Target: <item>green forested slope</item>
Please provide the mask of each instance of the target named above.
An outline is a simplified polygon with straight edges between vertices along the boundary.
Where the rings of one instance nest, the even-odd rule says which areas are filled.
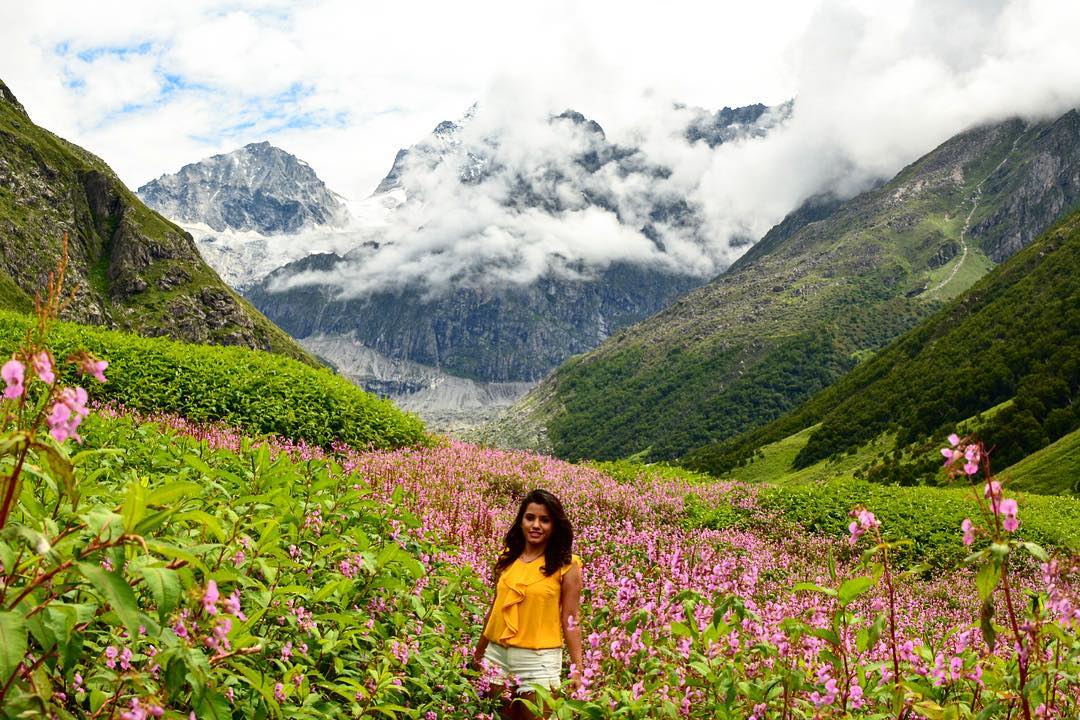
[[[726,472],[750,457],[757,448],[817,425],[791,463],[797,469],[851,452],[887,432],[895,436],[891,451],[867,469],[868,478],[909,484],[931,476],[940,464],[935,447],[953,427],[966,420],[966,429],[976,432],[993,451],[994,468],[1002,469],[1074,431],[1080,423],[1076,394],[1080,383],[1080,212],[1075,212],[926,321],[805,404],[771,424],[731,440],[697,449],[684,460],[688,466],[713,472]],[[1031,489],[1068,489],[1069,482],[1059,481],[1032,483]]]

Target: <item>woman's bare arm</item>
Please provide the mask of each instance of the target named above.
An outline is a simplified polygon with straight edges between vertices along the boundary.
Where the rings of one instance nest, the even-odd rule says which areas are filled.
[[[564,636],[574,670],[571,679],[572,686],[577,687],[580,683],[580,677],[584,668],[580,616],[580,597],[582,585],[582,577],[580,567],[575,564],[566,573],[562,580],[561,603],[561,619]]]
[[[486,650],[489,644],[489,640],[484,634],[484,629],[486,628],[495,604],[497,596],[497,591],[498,577],[496,577],[495,586],[495,591],[493,594],[492,601],[481,627],[481,632],[474,651],[472,660],[475,667],[479,669]]]

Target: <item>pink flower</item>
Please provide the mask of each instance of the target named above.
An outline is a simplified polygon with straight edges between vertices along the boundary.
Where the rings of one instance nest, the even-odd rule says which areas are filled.
[[[81,443],[81,438],[77,432],[78,427],[82,421],[89,413],[86,405],[88,398],[86,391],[80,387],[63,389],[59,394],[50,414],[46,419],[50,429],[50,433],[57,442],[62,442],[70,437]]]
[[[24,392],[24,380],[25,366],[17,360],[11,359],[4,364],[0,370],[0,375],[7,385],[4,391],[4,398],[9,399],[13,399],[21,397]]]
[[[960,442],[960,437],[955,433],[951,433],[947,439],[952,447],[956,447]]]
[[[44,382],[51,385],[55,380],[55,376],[50,358],[47,352],[41,351],[31,357],[31,365],[36,375]]]
[[[975,534],[975,527],[970,519],[965,518],[961,524],[961,528],[963,532],[963,541],[966,546],[970,546],[974,542]]]
[[[279,682],[275,684],[274,691],[274,696],[278,703],[284,703],[286,699],[284,691],[284,687],[283,683]]]
[[[202,603],[204,611],[208,614],[213,615],[218,613],[216,605],[219,599],[219,592],[215,581],[211,579],[208,582],[202,598]]]
[[[1001,484],[997,481],[989,481],[984,488],[984,497],[990,499],[999,500],[1001,496]]]
[[[240,593],[238,589],[223,601],[223,604],[226,612],[241,621],[246,621],[248,617],[241,611],[240,597]]]
[[[854,547],[859,539],[867,530],[879,527],[880,523],[872,512],[862,508],[848,514],[856,519],[849,526],[849,545]]]
[[[1007,498],[1000,502],[998,509],[1003,518],[1002,523],[1003,528],[1008,532],[1014,532],[1019,528],[1019,523],[1017,518],[1018,508],[1016,500],[1012,498]]]
[[[93,377],[99,382],[104,383],[108,381],[102,372],[108,367],[109,363],[103,360],[98,360],[88,353],[79,353],[76,357],[69,358],[69,360],[74,360],[82,373]]]
[[[978,462],[969,461],[964,464],[963,468],[965,473],[970,476],[977,474],[979,467]]]
[[[104,653],[106,658],[105,665],[111,669],[115,669],[116,665],[116,658],[120,651],[114,646],[108,646]]]

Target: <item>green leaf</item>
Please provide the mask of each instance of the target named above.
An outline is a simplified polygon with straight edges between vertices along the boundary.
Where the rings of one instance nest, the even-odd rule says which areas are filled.
[[[130,533],[145,516],[146,512],[146,489],[137,477],[130,480],[122,511],[122,522],[125,532]]]
[[[845,606],[849,604],[855,599],[869,590],[874,585],[874,578],[867,576],[861,576],[853,578],[847,580],[841,584],[837,592],[837,596],[840,603]]]
[[[980,607],[980,629],[984,639],[990,651],[993,652],[996,640],[996,631],[993,625],[992,619],[994,614],[994,608],[991,600],[985,600]]]
[[[202,720],[231,720],[232,714],[229,704],[225,698],[220,694],[210,690],[205,690],[200,696],[196,705],[196,716]]]
[[[165,505],[173,502],[179,499],[199,495],[203,491],[203,486],[189,481],[177,481],[170,482],[149,492],[146,498],[146,504],[151,506],[158,505]]]
[[[197,569],[206,571],[206,566],[198,556],[187,550],[162,542],[155,540],[147,539],[146,542],[147,549],[156,554],[172,560],[182,560]]]
[[[694,633],[690,626],[685,623],[679,622],[672,622],[670,625],[670,630],[673,636],[680,637],[691,637]]]
[[[27,630],[24,619],[21,614],[13,612],[4,611],[0,613],[0,686],[3,686],[16,670],[24,658],[27,650]]]
[[[177,514],[175,518],[179,521],[193,521],[207,529],[216,537],[219,542],[226,543],[227,536],[217,518],[202,510],[193,510]]]
[[[203,475],[209,478],[213,478],[215,475],[215,471],[200,458],[191,454],[186,454],[183,459],[185,464],[194,469]]]
[[[832,645],[837,646],[840,644],[839,636],[835,631],[821,628],[807,628],[807,634],[825,640]]]
[[[106,599],[132,637],[138,637],[138,629],[141,623],[139,617],[137,600],[132,589],[122,576],[114,572],[105,571],[100,565],[81,561],[78,565],[80,571]]]
[[[1001,577],[1001,567],[997,562],[991,561],[984,564],[979,570],[976,576],[976,583],[981,600],[985,602],[989,600]]]
[[[64,451],[50,439],[49,441],[35,441],[31,446],[37,453],[39,460],[60,483],[73,506],[77,505],[78,499],[73,464]]]
[[[71,463],[75,466],[79,466],[89,459],[98,456],[121,456],[127,453],[126,449],[120,448],[97,448],[93,449],[83,450],[71,457]]]
[[[929,720],[943,720],[943,709],[935,702],[929,700],[926,700],[915,703],[914,708],[917,712]]]
[[[1033,542],[1024,542],[1023,545],[1032,556],[1044,563],[1049,561],[1049,557],[1046,551],[1039,545]]]
[[[157,567],[143,567],[139,571],[152,595],[157,606],[160,621],[164,622],[169,613],[177,606],[181,593],[181,587],[178,574],[173,569]]]
[[[815,592],[820,594],[824,594],[833,597],[837,597],[837,591],[813,583],[805,582],[801,582],[795,584],[792,588],[795,592],[804,591]]]

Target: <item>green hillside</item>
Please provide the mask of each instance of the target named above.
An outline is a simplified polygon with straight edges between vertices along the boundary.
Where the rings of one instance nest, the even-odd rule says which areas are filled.
[[[1070,492],[1080,495],[1080,430],[1075,430],[1047,446],[1027,456],[1001,473],[1001,477],[1011,487],[1035,493],[1060,494]]]
[[[56,270],[65,234],[69,240],[68,288],[77,289],[65,319],[155,336],[168,336],[187,341],[259,348],[315,363],[308,353],[227,286],[201,258],[190,235],[141,203],[101,159],[36,125],[6,85],[0,82],[0,307],[25,311],[51,271]]]
[[[1039,158],[1054,158],[1055,167],[1069,177],[1080,167],[1080,114],[1073,111],[1054,121],[1029,125],[1017,120],[971,130],[953,138],[897,175],[891,182],[838,206],[829,203],[800,211],[776,227],[726,273],[644,322],[616,334],[594,351],[568,361],[479,439],[497,444],[525,437],[567,459],[639,456],[651,460],[676,458],[711,442],[727,439],[773,420],[813,396],[976,282],[994,263],[1014,253],[1076,204],[1075,186],[1041,170]]]
[[[1080,427],[1076,398],[1080,378],[1080,215],[1077,211],[915,329],[796,410],[766,426],[733,439],[696,450],[683,460],[689,467],[719,473],[738,467],[765,445],[794,436],[806,438],[805,443],[790,459],[792,469],[808,468],[823,460],[837,460],[888,432],[892,443],[865,471],[870,479],[908,484],[931,479],[941,461],[935,450],[947,433],[967,419],[967,430],[978,434],[993,451],[994,467],[1000,471]],[[1062,466],[1052,479],[1046,477],[1048,461],[1033,461],[1016,475],[1031,477],[1026,488],[1034,490],[1067,490],[1072,483]],[[1061,457],[1069,458],[1067,441]]]
[[[82,348],[109,362],[105,385],[71,376],[64,380],[83,385],[95,400],[116,403],[126,408],[151,414],[161,412],[179,415],[194,422],[220,421],[252,434],[272,433],[292,440],[326,446],[336,440],[358,447],[390,448],[427,442],[423,426],[415,416],[407,415],[390,402],[371,395],[326,369],[316,368],[282,356],[243,348],[188,344],[161,338],[148,338],[83,325],[60,323],[51,330],[50,345],[58,360]],[[20,345],[31,319],[26,315],[0,311],[0,355],[7,357]]]

